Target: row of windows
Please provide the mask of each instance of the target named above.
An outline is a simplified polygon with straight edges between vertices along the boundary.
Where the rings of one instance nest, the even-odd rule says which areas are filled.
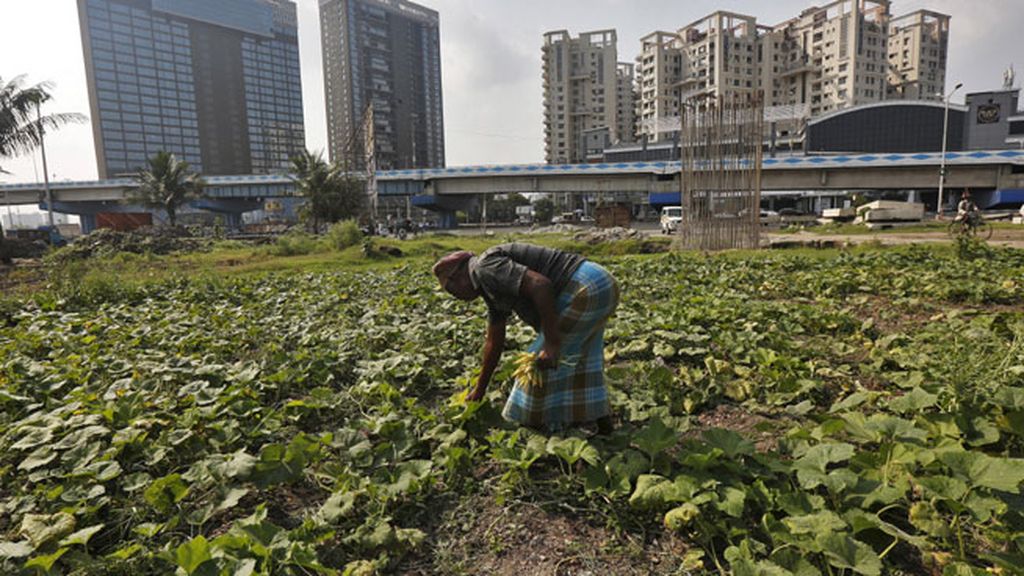
[[[176,110],[180,110],[181,117],[188,118],[194,118],[195,112],[194,103],[187,93],[177,93],[181,96],[175,99],[176,93],[164,93],[161,98],[145,95],[140,96],[126,92],[117,93],[104,90],[98,90],[99,102],[118,102],[132,104],[140,104],[144,106],[158,106],[165,109],[169,108],[168,113],[176,115]]]
[[[152,135],[167,134],[192,138],[198,138],[199,132],[197,123],[193,121],[183,121],[179,123],[173,123],[173,119],[150,116],[143,116],[140,123],[136,118],[124,118],[114,113],[112,118],[105,117],[100,121],[104,132],[115,138],[119,138],[123,135],[131,134]],[[130,114],[124,116],[136,116]]]
[[[134,63],[140,66],[156,67],[159,61],[161,67],[166,69],[166,65],[190,65],[192,61],[189,53],[170,54],[162,51],[158,52],[147,48],[136,47],[133,54],[130,48],[120,50],[116,52],[104,49],[94,45],[93,50],[93,60],[120,63]]]
[[[164,61],[172,61],[179,64],[187,64],[192,62],[192,52],[189,45],[174,46],[162,42],[142,41],[132,42],[129,38],[126,42],[125,38],[114,38],[110,40],[93,40],[94,58],[97,50],[123,54],[125,58],[134,52],[134,56]]]
[[[107,23],[101,20],[95,20],[90,23],[90,30],[92,35],[101,38],[118,40],[125,44],[127,39],[132,37],[147,40],[158,40],[164,43],[185,46],[189,44],[187,30],[182,34],[178,35],[178,30],[174,30],[171,34],[156,32],[150,29],[115,23]]]
[[[178,82],[173,79],[160,78],[159,80],[150,80],[146,83],[141,85],[133,80],[120,82],[109,80],[97,80],[96,84],[98,89],[114,93],[121,92],[131,94],[140,94],[151,96],[175,97],[174,92],[179,91],[181,100],[191,98],[193,87],[192,83],[187,81]]]
[[[126,159],[117,159],[107,158],[107,170],[109,174],[125,174],[134,173],[145,166],[146,159],[136,160],[129,163]],[[199,173],[203,172],[202,166],[198,157],[192,156],[184,157],[178,156],[188,162],[193,170]]]
[[[247,41],[243,41],[242,48],[242,53],[243,57],[253,58],[260,61],[271,61],[276,58],[297,58],[299,54],[298,49],[293,46],[281,43],[276,43],[272,53],[266,51],[260,50],[266,44],[254,44]]]
[[[183,24],[176,22],[172,22],[161,17],[136,9],[131,16],[119,10],[108,11],[100,7],[91,7],[88,12],[90,21],[96,28],[107,30],[111,29],[113,25],[128,26],[184,38],[188,36],[188,28]]]
[[[136,62],[132,59],[122,59],[118,62],[102,59],[94,59],[94,67],[99,70],[115,71],[126,74],[134,74],[155,78],[175,73],[187,76],[192,75],[192,66],[164,61],[154,61],[147,59],[140,59]]]
[[[129,141],[113,139],[103,141],[103,151],[109,156],[117,156],[132,153],[143,153],[147,150],[159,151],[164,150],[175,150],[185,154],[200,154],[199,147],[195,141],[178,138],[169,138],[160,140],[140,141]]]
[[[158,124],[144,124],[132,122],[120,122],[104,119],[101,123],[105,133],[109,133],[109,138],[121,138],[132,141],[149,141],[158,136],[165,133],[186,138],[199,138],[199,132],[196,126],[177,127],[173,126],[162,126]]]
[[[179,138],[169,138],[160,140],[138,141],[132,141],[110,140],[105,142],[104,149],[106,153],[115,155],[127,152],[143,152],[147,149],[163,147],[170,149],[180,150],[186,153],[190,153],[199,154],[199,147],[194,141],[186,140]]]

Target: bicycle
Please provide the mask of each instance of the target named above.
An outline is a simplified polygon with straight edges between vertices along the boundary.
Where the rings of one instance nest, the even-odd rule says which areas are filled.
[[[947,232],[951,238],[955,239],[960,237],[975,238],[983,240],[987,240],[991,238],[993,234],[993,226],[978,216],[971,217],[969,216],[958,220],[954,220],[950,222],[947,228]]]

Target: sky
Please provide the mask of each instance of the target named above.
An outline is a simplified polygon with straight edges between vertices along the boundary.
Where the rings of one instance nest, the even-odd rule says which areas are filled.
[[[565,29],[572,33],[611,28],[617,29],[619,61],[633,61],[639,50],[639,38],[654,30],[675,30],[718,9],[754,15],[760,24],[773,25],[797,15],[813,3],[808,0],[424,0],[420,2],[441,14],[441,41],[447,165],[543,162],[543,132],[541,50],[544,32]],[[56,84],[48,111],[90,113],[76,0],[0,0],[0,78],[5,80],[24,74],[29,83],[48,81]],[[964,82],[964,93],[1001,87],[1003,72],[1011,63],[1024,78],[1024,0],[893,0],[892,11],[897,16],[923,7],[952,15],[947,87]],[[326,127],[321,60],[318,0],[297,0],[307,147],[314,151],[326,149]],[[96,161],[90,124],[66,127],[46,139],[50,174],[56,180],[95,180]],[[2,167],[13,174],[0,176],[0,182],[41,181],[42,167],[37,154],[3,161]]]

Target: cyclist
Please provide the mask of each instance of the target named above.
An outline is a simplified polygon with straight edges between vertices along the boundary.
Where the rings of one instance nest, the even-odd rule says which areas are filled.
[[[961,200],[958,205],[957,214],[955,221],[971,227],[977,226],[980,219],[980,213],[978,208],[971,197],[970,190],[965,190],[962,195]]]

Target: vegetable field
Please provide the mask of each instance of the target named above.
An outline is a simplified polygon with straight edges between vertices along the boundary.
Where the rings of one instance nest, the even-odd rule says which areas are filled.
[[[1024,559],[1024,252],[1002,251],[962,260],[941,249],[910,248],[897,250],[597,257],[620,280],[624,300],[610,326],[606,357],[617,430],[605,438],[588,429],[552,438],[504,424],[499,412],[531,330],[516,324],[488,401],[467,406],[460,400],[478,365],[485,320],[483,304],[465,305],[438,291],[425,258],[360,271],[258,274],[222,279],[170,279],[125,289],[44,291],[0,306],[0,573],[245,575],[250,574],[715,574],[756,575],[1017,574]]]

